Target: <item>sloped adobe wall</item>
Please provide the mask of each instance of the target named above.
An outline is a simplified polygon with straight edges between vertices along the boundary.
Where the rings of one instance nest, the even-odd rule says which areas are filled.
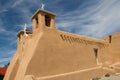
[[[43,34],[41,38],[40,38],[35,51],[33,56],[29,63],[27,68],[26,75],[35,75],[37,77],[52,75],[57,74],[70,72],[80,70],[89,68],[97,66],[96,60],[95,57],[93,48],[98,48],[99,50],[99,46],[95,44],[92,45],[90,44],[85,43],[85,41],[81,42],[82,41],[78,42],[76,41],[70,42],[69,40],[67,41],[62,39],[61,34],[64,34],[70,36],[70,34],[66,33],[62,33],[56,30],[54,30],[46,29],[45,34],[43,31]],[[78,37],[76,36],[72,35],[74,36],[72,37]]]

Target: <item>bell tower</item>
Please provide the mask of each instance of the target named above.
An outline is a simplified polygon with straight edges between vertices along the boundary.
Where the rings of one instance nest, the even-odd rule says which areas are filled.
[[[33,27],[32,31],[33,29],[33,34],[37,31],[47,29],[55,29],[55,20],[56,14],[53,13],[45,10],[43,9],[38,9],[34,15],[32,17],[32,29]]]

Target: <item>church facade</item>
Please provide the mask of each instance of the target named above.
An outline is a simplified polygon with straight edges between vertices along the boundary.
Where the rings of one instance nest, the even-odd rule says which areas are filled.
[[[54,13],[44,10],[39,9],[32,17],[32,31],[27,30],[25,31],[21,31],[17,34],[18,38],[18,45],[17,50],[12,60],[11,61],[6,74],[4,80],[91,80],[95,78],[104,76],[107,74],[111,75],[113,74],[120,73],[120,34],[119,32],[115,34],[108,36],[101,40],[87,37],[57,30],[55,26],[55,19],[56,15]]]

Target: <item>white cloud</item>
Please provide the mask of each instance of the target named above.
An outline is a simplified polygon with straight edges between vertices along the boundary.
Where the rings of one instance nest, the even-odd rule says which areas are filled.
[[[10,57],[6,58],[0,58],[0,67],[4,67],[11,59]]]
[[[75,33],[82,34],[98,38],[100,38],[104,36],[112,33],[116,31],[116,29],[119,29],[120,31],[120,21],[119,23],[120,19],[120,9],[119,11],[120,7],[120,1],[118,0],[100,0],[100,1],[92,6],[88,6],[88,7],[82,10],[80,10],[80,7],[72,12],[67,13],[62,15],[63,16],[61,16],[56,19],[60,22],[57,23],[58,28],[61,27],[68,27],[69,30],[69,27],[73,27],[75,28],[80,27],[83,29]]]
[[[0,28],[0,33],[5,32],[7,31],[3,28]]]
[[[16,0],[12,6],[12,8],[13,8],[22,3],[24,0],[17,0],[17,2]]]
[[[4,67],[5,65],[4,64],[0,64],[0,67]]]
[[[29,23],[30,24],[27,24],[26,23],[24,24],[19,25],[15,25],[22,28],[23,30],[25,25],[26,24],[26,25],[26,27],[31,27],[33,25]]]
[[[11,61],[9,60],[12,58],[0,58],[0,63],[5,62]]]
[[[7,36],[11,35],[16,35],[16,32],[14,31],[9,31],[2,27],[0,27],[0,34],[5,35],[9,35]],[[3,37],[7,39],[9,38],[5,37]],[[12,38],[13,36],[10,37]]]
[[[11,50],[7,52],[9,54],[13,54],[17,51],[15,50]]]
[[[6,9],[2,10],[1,9],[0,13],[3,13],[9,11]]]

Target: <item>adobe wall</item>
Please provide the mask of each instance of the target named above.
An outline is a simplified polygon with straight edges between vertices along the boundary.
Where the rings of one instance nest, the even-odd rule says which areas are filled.
[[[46,76],[41,77],[37,77],[33,75],[26,75],[24,79],[25,80],[92,80],[94,78],[101,78],[99,77],[104,76],[106,75],[102,75],[108,73],[113,74],[114,74],[114,73],[108,70],[103,69],[102,66],[98,66],[96,67],[86,69],[80,70],[75,71],[66,73],[58,74]]]
[[[42,32],[41,30],[34,34],[33,35],[35,36],[31,36],[25,37],[24,35],[20,37],[22,38],[20,39],[18,39],[18,47],[17,52],[13,59],[11,63],[12,63],[11,67],[8,67],[12,70],[7,70],[11,72],[12,73],[7,72],[7,73],[9,77],[8,77],[3,80],[23,80],[25,75],[33,75],[37,77],[48,76],[50,75],[61,74],[77,71],[95,67],[101,65],[102,61],[100,57],[101,57],[103,53],[102,50],[108,46],[104,41],[85,37],[83,36],[76,35],[65,32],[59,31],[54,29],[46,28]],[[98,50],[98,61],[96,61],[95,53],[94,52],[94,48],[97,48]],[[104,74],[105,73],[101,74],[104,75]]]
[[[34,56],[34,49],[36,48],[37,42],[42,34],[41,32],[40,34],[39,34],[35,36],[28,36],[26,37],[25,35],[21,35],[21,38],[18,38],[18,47],[16,53],[13,57],[12,61],[11,61],[5,76],[4,80],[19,80],[23,80],[26,70],[28,64],[32,56],[33,54]],[[17,79],[16,78],[17,76]]]
[[[112,63],[115,63],[120,62],[120,32],[118,32],[114,34],[104,38],[104,40],[108,41],[110,45],[109,48],[109,53],[110,54],[106,55],[112,57],[110,59]]]
[[[65,76],[60,77],[61,78],[60,79],[67,80],[71,77],[74,77],[70,79],[79,80],[74,78],[82,77],[80,78],[85,78],[87,77],[83,77],[90,72],[92,74],[89,76],[87,75],[88,78],[97,77],[92,75],[97,75],[102,76],[106,73],[111,71],[107,70],[107,71],[102,68],[104,64],[111,63],[112,63],[113,60],[111,60],[112,58],[113,53],[114,52],[110,53],[110,49],[115,49],[111,47],[110,47],[109,43],[103,40],[99,40],[82,36],[69,33],[60,31],[55,29],[55,20],[54,22],[55,15],[46,11],[42,10],[38,10],[38,12],[34,15],[32,20],[33,22],[33,24],[32,35],[28,36],[23,35],[25,34],[20,34],[19,38],[18,39],[18,48],[15,55],[12,60],[5,76],[5,79],[3,80],[25,80],[23,79],[27,76],[25,75],[33,75],[38,78],[54,75],[64,74],[73,72],[78,71],[78,73],[72,74],[68,76],[64,77]],[[47,26],[44,24],[46,23],[45,20],[46,20],[45,15],[47,15],[51,16],[51,25]],[[118,41],[118,39],[114,41],[114,45],[112,45],[113,47],[117,46],[118,48],[116,41]],[[101,67],[94,70],[93,68],[97,68],[95,67]],[[59,77],[52,79],[53,80],[58,79]],[[86,69],[90,69],[92,70],[85,71],[84,70],[88,70]],[[83,70],[82,74],[80,71],[79,73],[79,71]],[[116,51],[116,53],[116,57],[118,54]],[[115,61],[120,59],[118,59],[116,58]],[[102,71],[104,72],[99,72]]]
[[[39,40],[39,41],[34,52],[34,54],[31,59],[27,67],[26,75],[30,75],[31,74],[36,76],[36,77],[52,75],[57,74],[70,72],[80,70],[89,68],[98,66],[101,62],[99,58],[98,62],[99,60],[99,63],[96,62],[94,51],[93,49],[96,48],[98,48],[99,52],[98,56],[100,53],[101,55],[100,51],[102,47],[106,47],[105,46],[101,41],[87,38],[85,37],[80,36],[71,34],[69,33],[57,31],[58,30],[45,29],[45,32],[44,30],[43,34]],[[70,38],[71,36],[71,40]]]

